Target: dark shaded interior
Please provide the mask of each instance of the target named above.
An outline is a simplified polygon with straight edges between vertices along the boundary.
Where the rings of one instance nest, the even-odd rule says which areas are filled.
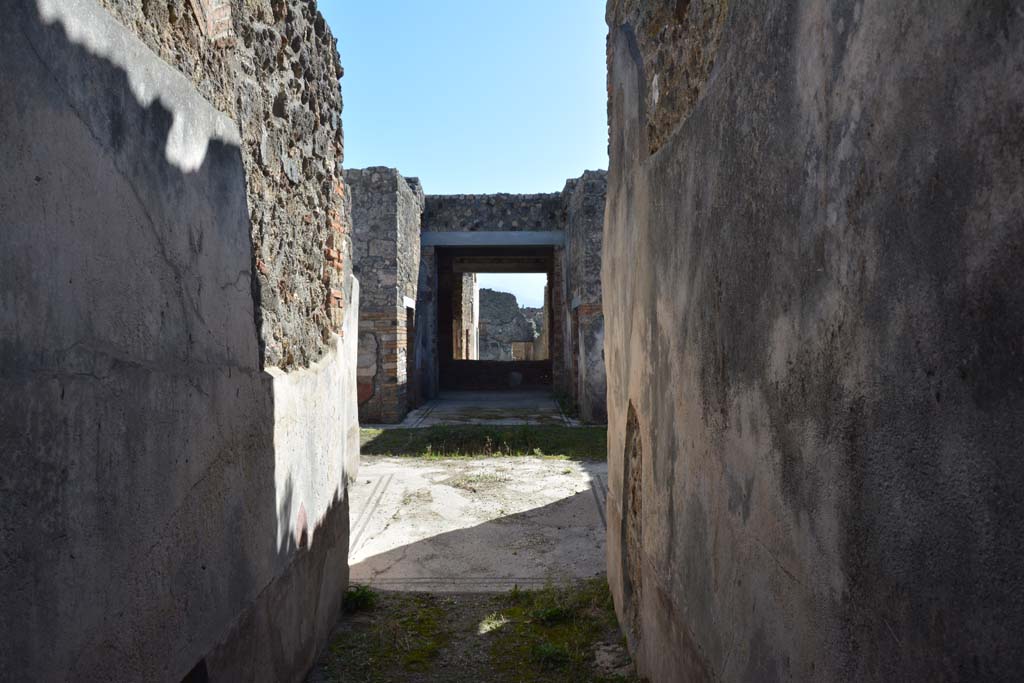
[[[444,390],[484,390],[551,389],[553,383],[552,366],[553,340],[558,332],[554,325],[549,336],[548,359],[539,361],[491,361],[456,359],[453,353],[455,346],[453,331],[456,313],[462,298],[462,273],[545,273],[548,279],[545,306],[552,310],[554,250],[552,246],[510,247],[510,246],[493,247],[446,247],[437,249],[438,287],[438,336],[440,388]]]

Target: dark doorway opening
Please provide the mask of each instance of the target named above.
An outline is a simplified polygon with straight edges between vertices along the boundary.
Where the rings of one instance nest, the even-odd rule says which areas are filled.
[[[551,312],[554,253],[552,246],[504,247],[446,247],[437,249],[438,287],[438,322],[439,382],[441,390],[491,390],[552,389],[552,334],[547,335],[545,352],[543,360],[481,360],[479,353],[478,287],[476,275],[482,273],[544,273],[547,278],[544,307]]]

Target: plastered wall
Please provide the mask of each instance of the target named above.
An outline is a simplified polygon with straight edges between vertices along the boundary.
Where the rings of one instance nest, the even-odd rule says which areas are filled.
[[[189,76],[160,57],[117,17],[92,0],[18,2],[0,26],[0,81],[8,96],[0,110],[0,134],[7,157],[0,170],[0,445],[5,464],[0,473],[0,662],[14,680],[180,680],[192,670],[219,680],[301,680],[333,627],[347,582],[348,481],[358,466],[358,430],[355,413],[355,338],[358,286],[349,277],[331,319],[322,279],[345,271],[281,264],[282,287],[309,288],[326,317],[268,330],[251,201],[254,178],[246,145],[253,131],[211,102]],[[269,349],[284,338],[309,352],[288,362]],[[330,230],[322,204],[308,211],[325,222],[309,228],[312,241]],[[312,345],[305,335],[310,326],[326,333]]]
[[[608,570],[616,605],[641,673],[656,681],[697,680],[1012,680],[1023,660],[1019,603],[1024,515],[1022,451],[1024,300],[1018,286],[1024,225],[1020,113],[1024,107],[1024,17],[1009,3],[694,2],[609,2],[608,10],[610,165],[602,276],[609,417]],[[666,52],[666,35],[682,47]]]

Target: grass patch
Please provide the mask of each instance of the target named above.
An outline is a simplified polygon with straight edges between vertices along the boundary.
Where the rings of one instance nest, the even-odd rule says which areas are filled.
[[[562,647],[546,640],[542,640],[534,645],[531,652],[533,660],[545,669],[555,669],[562,668],[569,664],[571,660],[568,652]]]
[[[435,458],[470,457],[529,456],[597,461],[606,459],[606,430],[605,426],[585,427],[570,427],[559,425],[528,425],[512,426],[460,425],[405,429],[362,429],[362,454]]]
[[[431,671],[439,655],[450,642],[452,634],[446,623],[446,601],[430,595],[403,594],[389,596],[371,613],[354,617],[354,628],[335,637],[321,665],[323,673],[329,674],[329,681],[357,681],[371,683],[412,680],[416,677],[410,675]]]
[[[574,617],[574,614],[566,605],[558,604],[541,605],[530,613],[531,621],[549,626],[567,621]]]
[[[359,585],[351,585],[345,593],[343,600],[343,606],[345,611],[350,613],[370,609],[376,606],[379,597],[377,593],[367,586]]]
[[[617,637],[618,629],[610,594],[604,577],[583,582],[571,587],[550,587],[537,591],[521,591],[516,589],[502,596],[503,608],[492,617],[506,620],[502,630],[493,635],[490,650],[491,665],[494,671],[503,673],[516,680],[555,681],[574,680],[597,681],[636,681],[631,677],[603,677],[593,670],[594,649],[598,642]]]
[[[538,591],[513,590],[505,593],[444,596],[422,593],[381,593],[375,609],[347,615],[317,667],[318,681],[337,683],[400,683],[408,681],[515,683],[561,683],[568,681],[595,683],[639,683],[636,677],[619,669],[602,669],[595,654],[597,648],[622,641],[604,577],[561,587],[547,587]],[[622,653],[628,673],[628,657]]]

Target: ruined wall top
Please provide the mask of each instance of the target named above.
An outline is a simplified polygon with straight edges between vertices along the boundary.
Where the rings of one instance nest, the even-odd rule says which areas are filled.
[[[340,331],[350,287],[349,214],[340,170],[344,147],[341,122],[342,100],[338,79],[343,75],[335,39],[313,0],[250,0],[228,4],[221,0],[169,0],[160,3],[143,0],[97,0],[160,57],[190,80],[203,96],[218,109],[229,115],[240,127],[257,281],[254,291],[260,326],[262,364],[284,368],[306,366],[321,357],[332,334]]]
[[[423,191],[417,178],[403,178],[397,169],[382,167],[373,167],[364,169],[347,169],[345,173],[352,213],[353,229],[352,233],[354,270],[362,285],[361,309],[365,311],[394,309],[402,306],[403,297],[416,298],[418,277],[420,216],[423,210]]]
[[[707,0],[671,2],[652,2],[641,0],[609,0],[606,10],[606,19],[609,27],[630,26],[635,33],[638,52],[643,64],[645,97],[647,152],[654,153],[663,145],[680,122],[687,118],[702,96],[714,65],[729,6],[728,0]]]
[[[532,323],[537,334],[539,335],[543,332],[545,323],[545,309],[542,307],[528,307],[524,306],[519,309],[526,318],[528,322]]]
[[[532,342],[538,335],[538,330],[519,305],[515,294],[482,287],[479,291],[479,332],[480,338],[479,359],[484,360],[513,360],[512,342]]]
[[[419,277],[422,216],[424,208],[424,194],[418,178],[402,178],[396,194],[398,283],[403,307],[405,297],[413,300],[417,298]]]
[[[427,195],[423,220],[423,230],[432,232],[463,231],[555,231],[564,229],[564,212],[560,193],[544,194],[433,195]]]
[[[423,202],[423,190],[419,179],[415,177],[404,177],[398,169],[381,166],[359,169],[345,169],[344,175],[351,192],[364,191],[373,193],[379,196],[381,202],[386,194],[399,192],[410,193],[415,201]]]
[[[568,180],[562,194],[562,200],[566,210],[566,266],[568,271],[566,281],[566,298],[571,308],[583,304],[599,304],[601,300],[601,262],[607,180],[607,171],[586,171],[580,178]]]
[[[481,325],[488,326],[490,335],[507,342],[516,341],[531,341],[538,335],[535,327],[525,315],[524,311],[520,306],[514,293],[494,290],[482,287],[479,291]]]

